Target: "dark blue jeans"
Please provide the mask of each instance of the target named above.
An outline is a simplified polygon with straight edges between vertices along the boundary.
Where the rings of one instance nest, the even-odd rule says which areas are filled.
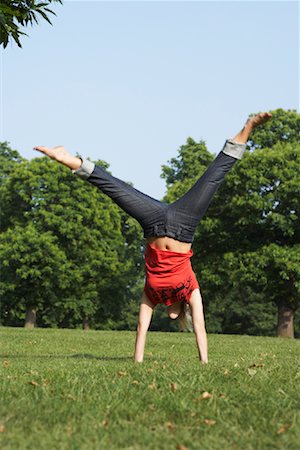
[[[168,236],[182,242],[192,243],[196,227],[206,211],[215,193],[229,171],[237,160],[242,158],[246,145],[227,140],[222,150],[204,173],[186,194],[176,201],[170,204],[158,201],[143,193],[119,179],[114,177],[101,167],[94,164],[88,160],[83,160],[82,165],[75,173],[97,187],[106,194],[127,213],[138,221],[144,230],[144,238]]]

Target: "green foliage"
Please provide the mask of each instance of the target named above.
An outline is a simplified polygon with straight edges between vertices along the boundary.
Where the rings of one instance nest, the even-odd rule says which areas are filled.
[[[1,201],[0,216],[0,228],[2,232],[5,225],[4,225],[7,221],[7,214],[10,214],[10,208],[17,210],[17,205],[15,207],[8,191],[7,190],[7,184],[11,173],[16,166],[24,160],[21,156],[17,151],[10,148],[8,142],[0,142],[0,197]]]
[[[15,150],[11,149],[8,142],[0,142],[0,160],[1,174],[0,172],[1,178],[0,177],[1,182],[1,186],[4,181],[4,180],[10,173],[12,169],[16,163],[20,163],[23,159],[19,153]]]
[[[285,305],[295,311],[299,308],[300,252],[300,134],[300,115],[293,111],[280,110],[272,111],[273,118],[262,127],[257,128],[252,135],[249,144],[250,151],[234,167],[226,178],[197,229],[193,246],[194,253],[193,265],[199,279],[203,296],[208,326],[208,330],[215,332],[266,334],[274,333],[276,320],[274,315],[275,305],[279,306],[284,301]],[[190,138],[184,146],[180,148],[177,159],[173,158],[163,170],[163,177],[167,180],[168,191],[165,197],[167,201],[173,201],[186,192],[203,172],[212,158],[201,141],[198,145]]]
[[[35,305],[39,310],[38,325],[73,327],[81,324],[83,319],[88,319],[93,326],[102,326],[106,323],[115,324],[123,320],[123,305],[132,300],[132,292],[138,279],[137,272],[140,268],[142,261],[141,233],[137,229],[137,223],[127,216],[106,196],[92,186],[73,175],[70,170],[46,158],[36,158],[29,162],[24,160],[13,166],[8,177],[6,177],[1,188],[1,202],[3,206],[1,210],[1,231],[4,239],[8,232],[12,243],[17,238],[19,230],[26,229],[30,225],[35,236],[51,236],[57,247],[57,255],[63,251],[68,267],[67,275],[69,288],[63,292],[58,290],[49,275],[48,283],[52,286],[53,294],[51,298],[44,292],[43,301],[39,299]],[[11,305],[11,315],[18,308],[18,319],[24,314],[24,298],[21,294],[22,289],[10,283],[11,297],[4,289],[3,294],[7,299],[6,305]],[[28,267],[39,272],[39,256],[35,256],[39,250],[38,246],[30,246],[30,237],[24,251],[33,255]],[[8,252],[5,256],[11,268],[11,279],[14,271],[13,258],[17,258],[17,252],[13,255]],[[54,268],[58,265],[54,259],[48,262],[59,277],[59,270]],[[30,283],[31,291],[37,282],[40,275]],[[23,264],[22,259],[17,259],[17,264]]]
[[[17,47],[22,47],[20,41],[20,37],[27,34],[22,31],[21,27],[25,27],[29,25],[38,24],[40,17],[50,23],[49,15],[56,15],[53,11],[48,8],[52,3],[58,3],[62,4],[62,0],[0,0],[0,45],[2,44],[5,49],[11,39],[19,46]]]
[[[222,211],[222,220],[219,224],[222,229],[219,234],[223,240],[222,246],[226,257],[232,261],[226,279],[239,284],[240,288],[246,284],[251,285],[252,289],[258,291],[263,290],[267,301],[274,301],[278,306],[284,298],[285,304],[295,310],[299,307],[300,292],[299,288],[300,272],[300,223],[299,219],[300,205],[300,144],[284,144],[279,142],[270,149],[258,149],[244,158],[232,173],[227,176],[226,194],[231,197],[226,207],[226,211]]]
[[[238,164],[233,172],[228,175],[226,193],[232,191],[232,200],[227,210],[237,227],[242,227],[248,236],[253,228],[253,223],[257,222],[259,233],[255,230],[256,234],[261,236],[260,242],[277,242],[282,244],[294,242],[294,238],[299,239],[300,233],[299,217],[300,195],[300,143],[289,144],[278,143],[274,145],[272,149],[258,149],[248,155]]]
[[[229,278],[234,285],[240,287],[247,287],[258,293],[264,294],[263,297],[264,301],[272,301],[279,305],[283,300],[291,309],[295,310],[299,309],[300,291],[300,244],[296,244],[292,246],[282,246],[274,243],[269,245],[265,245],[256,251],[237,254],[238,253],[227,253],[225,257],[230,270],[229,274]]]
[[[33,223],[29,223],[25,226],[16,225],[0,235],[0,249],[1,271],[0,291],[1,303],[1,314],[7,324],[12,324],[19,323],[27,307],[42,308],[47,303],[47,308],[53,308],[57,299],[64,296],[71,283],[70,266],[65,254],[57,244],[57,239],[49,232],[38,232]]]

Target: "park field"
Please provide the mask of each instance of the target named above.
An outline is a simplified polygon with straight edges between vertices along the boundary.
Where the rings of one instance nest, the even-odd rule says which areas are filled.
[[[267,449],[300,450],[300,341],[276,338],[223,335],[209,335],[209,365],[199,364],[193,333],[149,333],[144,364],[135,365],[132,360],[135,336],[133,332],[93,331],[46,329],[27,330],[1,327],[0,446],[1,450],[31,449],[57,449],[100,450],[127,449],[206,450],[231,449],[254,450]]]

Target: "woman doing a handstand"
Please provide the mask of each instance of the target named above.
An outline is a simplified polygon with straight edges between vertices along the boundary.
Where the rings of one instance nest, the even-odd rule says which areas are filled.
[[[226,141],[222,150],[200,178],[188,192],[172,204],[167,204],[154,199],[142,193],[126,183],[114,177],[102,168],[87,160],[83,160],[70,154],[62,147],[49,148],[42,146],[35,147],[35,149],[73,170],[77,175],[99,188],[125,211],[139,222],[143,229],[146,240],[145,262],[146,270],[146,279],[144,291],[141,300],[134,357],[136,362],[143,362],[146,336],[151,320],[154,307],[159,303],[165,304],[170,318],[175,319],[182,315],[182,307],[185,303],[190,305],[200,360],[204,363],[208,362],[207,342],[202,301],[199,286],[191,265],[190,259],[193,253],[191,248],[196,227],[206,211],[214,194],[235,162],[243,156],[247,142],[252,131],[255,127],[264,123],[272,116],[268,113],[262,113],[248,119],[243,129],[232,139]]]

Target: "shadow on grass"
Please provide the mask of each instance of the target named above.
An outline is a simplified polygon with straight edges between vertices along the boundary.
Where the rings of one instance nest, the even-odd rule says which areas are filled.
[[[73,358],[82,359],[91,359],[107,361],[118,361],[133,360],[133,356],[117,356],[113,357],[105,356],[97,356],[90,354],[85,354],[63,355],[23,355],[25,354],[19,355],[11,355],[5,354],[7,355],[0,355],[0,358],[5,358],[9,359],[18,358],[23,358],[46,359],[64,359],[62,358],[69,359]]]

